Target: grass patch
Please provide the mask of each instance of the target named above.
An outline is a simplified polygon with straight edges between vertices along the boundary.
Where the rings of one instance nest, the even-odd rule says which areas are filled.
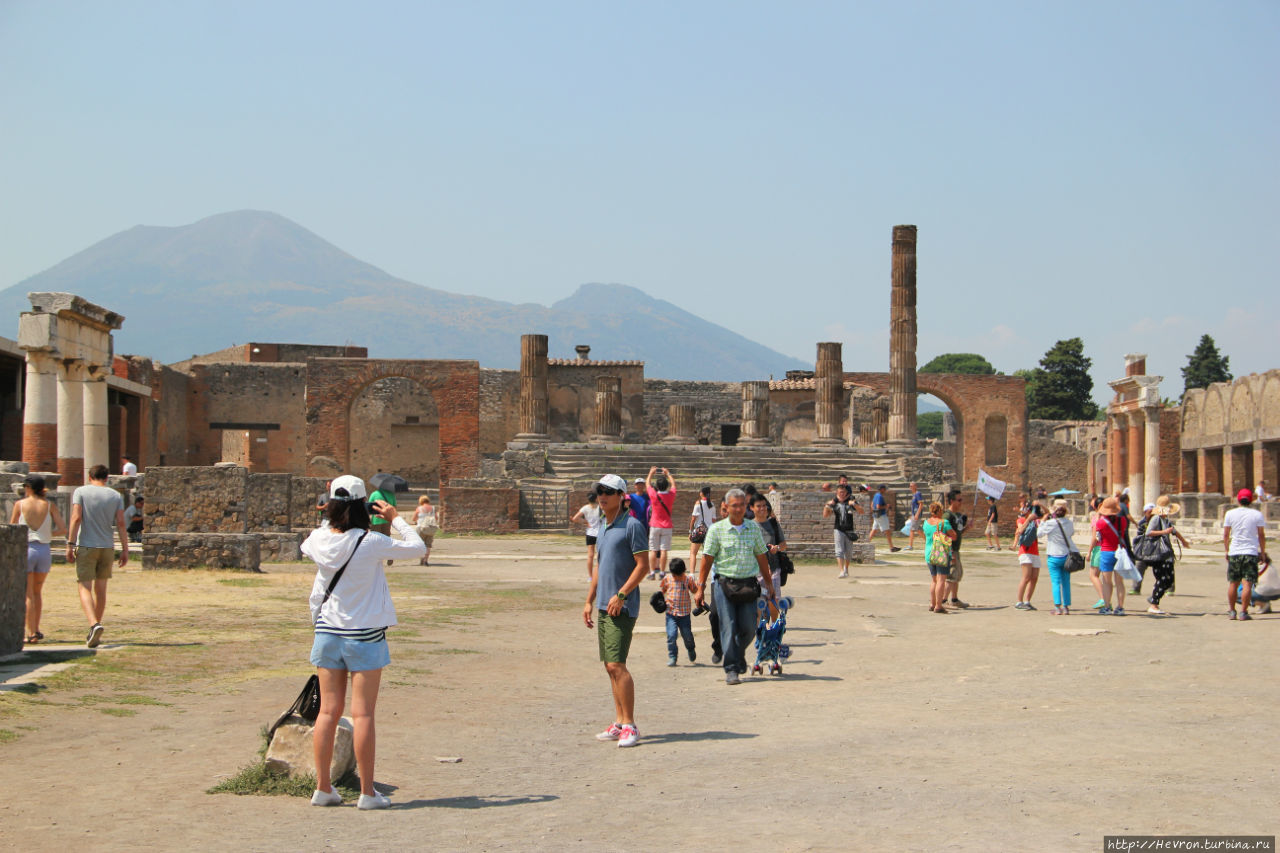
[[[115,704],[126,705],[148,705],[166,707],[170,707],[171,703],[161,701],[152,697],[137,695],[124,695],[126,696],[113,697],[109,701]]]
[[[0,744],[11,742],[18,739],[20,736],[17,732],[7,729],[0,729]]]
[[[269,582],[265,578],[251,577],[243,578],[220,578],[216,581],[222,585],[237,587],[258,587],[267,586]]]
[[[235,775],[206,790],[210,794],[227,793],[239,795],[260,795],[310,797],[315,788],[315,776],[310,774],[291,778],[287,776],[269,771],[263,762],[259,761],[243,768]]]
[[[129,717],[136,716],[138,712],[134,710],[126,708],[106,707],[99,707],[94,709],[101,713],[112,716],[123,717]]]
[[[444,648],[442,649],[435,649],[427,650],[427,654],[459,655],[479,654],[483,653],[477,650],[454,648]]]

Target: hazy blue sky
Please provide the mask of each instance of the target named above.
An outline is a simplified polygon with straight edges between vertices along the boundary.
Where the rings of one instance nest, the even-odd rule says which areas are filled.
[[[1237,375],[1280,366],[1277,259],[1280,188],[1280,4],[1271,0],[1120,2],[564,2],[350,3],[0,0],[0,286],[8,286],[134,224],[177,225],[242,207],[276,211],[387,272],[436,288],[547,305],[588,281],[628,283],[810,362],[818,340],[844,340],[846,370],[886,370],[891,227],[904,222],[919,226],[920,362],[945,351],[979,351],[1005,372],[1033,365],[1056,339],[1083,336],[1101,401],[1128,351],[1145,351],[1168,396],[1181,392],[1180,369],[1202,333],[1214,335]]]

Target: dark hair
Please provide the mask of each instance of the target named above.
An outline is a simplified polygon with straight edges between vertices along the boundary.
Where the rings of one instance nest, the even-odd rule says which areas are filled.
[[[88,476],[90,480],[107,480],[109,476],[109,469],[104,464],[96,464],[88,471]]]
[[[712,487],[708,485],[704,486],[700,489],[700,494],[705,497],[709,497],[712,491]]]
[[[768,499],[763,493],[758,493],[752,497],[751,502],[752,505],[764,504],[767,508],[770,515],[774,514],[771,502]]]
[[[958,499],[961,497],[961,492],[957,490],[954,490],[947,493],[947,502],[949,503]]]
[[[325,507],[325,517],[331,527],[341,532],[353,529],[368,530],[371,523],[364,499],[332,498]]]
[[[25,477],[23,481],[24,485],[30,488],[32,492],[35,496],[43,496],[46,489],[46,482],[44,477],[32,474]]]
[[[669,482],[666,476],[662,475],[659,475],[654,478],[654,483],[655,491],[664,492],[668,490]]]
[[[598,498],[597,493],[593,490],[588,493],[587,498],[588,502],[593,504],[597,502]]]
[[[757,493],[757,489],[753,483],[746,483],[741,487],[742,491],[746,493],[749,497],[753,496]]]
[[[685,573],[687,569],[685,561],[681,558],[671,558],[668,565],[670,573],[674,575],[681,575]]]

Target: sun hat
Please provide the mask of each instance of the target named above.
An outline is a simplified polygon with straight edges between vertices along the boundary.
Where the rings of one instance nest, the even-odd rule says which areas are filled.
[[[615,474],[606,474],[597,481],[597,484],[614,490],[620,492],[626,492],[626,482],[619,476]]]
[[[1109,497],[1102,502],[1098,512],[1102,515],[1113,516],[1119,514],[1119,501],[1113,497]]]
[[[1166,516],[1178,514],[1181,508],[1179,503],[1173,502],[1168,495],[1162,495],[1157,499],[1156,506],[1156,512],[1161,515]]]
[[[363,499],[367,497],[367,493],[364,481],[360,478],[353,475],[344,475],[334,479],[330,484],[329,499],[344,499],[348,500]],[[339,495],[337,491],[344,491],[344,495]]]
[[[1143,506],[1143,513],[1156,509],[1156,504],[1149,503]]]
[[[1251,489],[1247,488],[1241,488],[1236,495],[1237,501],[1247,500],[1252,501],[1253,497],[1253,493]]]
[[[1068,502],[1064,499],[1055,499],[1051,507],[1055,510],[1060,509],[1064,509],[1068,507]]]

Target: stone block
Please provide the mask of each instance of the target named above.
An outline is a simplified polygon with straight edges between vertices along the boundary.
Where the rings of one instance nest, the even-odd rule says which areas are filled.
[[[519,479],[544,476],[546,468],[546,452],[545,447],[534,447],[530,449],[510,449],[503,453],[504,472],[505,476],[514,479]]]
[[[143,533],[143,570],[202,568],[235,569],[256,572],[260,570],[261,554],[259,534],[177,533]]]
[[[25,475],[30,473],[30,468],[27,463],[20,461],[4,461],[0,463],[0,472],[4,473]]]
[[[265,762],[268,770],[292,777],[315,773],[313,745],[314,728],[299,717],[293,717],[277,729],[267,750]],[[355,769],[352,721],[344,716],[337,726],[331,769],[331,778],[336,781]]]
[[[22,650],[25,625],[26,559],[27,529],[24,525],[6,525],[0,525],[0,656],[16,653]]]
[[[264,533],[258,534],[260,551],[260,559],[264,562],[300,562],[304,560],[300,547],[311,531],[303,532],[273,533]]]

